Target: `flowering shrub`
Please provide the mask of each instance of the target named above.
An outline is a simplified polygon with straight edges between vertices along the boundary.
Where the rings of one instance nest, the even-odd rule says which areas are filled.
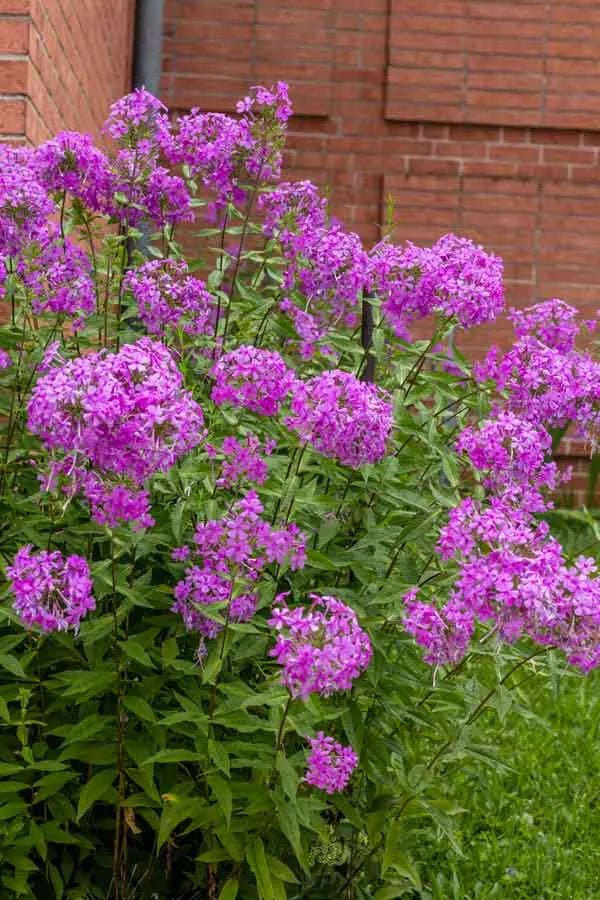
[[[424,823],[452,832],[452,772],[493,759],[478,743],[473,724],[491,706],[504,717],[517,671],[544,654],[584,672],[600,664],[600,582],[594,558],[566,554],[544,518],[564,478],[550,458],[554,429],[570,426],[594,446],[600,413],[600,373],[573,308],[556,299],[510,313],[517,335],[512,349],[494,349],[474,369],[452,349],[452,332],[495,320],[504,307],[501,259],[465,238],[445,234],[429,249],[385,239],[370,249],[335,220],[313,184],[280,182],[286,124],[291,111],[286,85],[252,89],[233,117],[194,110],[172,122],[160,101],[141,89],[114,103],[104,130],[113,150],[104,154],[87,135],[64,133],[33,150],[0,149],[0,294],[6,319],[0,330],[2,620],[0,626],[0,877],[2,896],[36,898],[328,898],[384,900],[422,890],[412,856]],[[185,251],[187,222],[205,243],[197,260]],[[409,330],[421,319],[430,339],[415,340]]]

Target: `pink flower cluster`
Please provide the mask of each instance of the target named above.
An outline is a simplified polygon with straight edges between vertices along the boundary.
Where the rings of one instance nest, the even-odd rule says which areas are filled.
[[[139,315],[147,331],[156,336],[164,336],[168,329],[179,329],[192,336],[212,334],[214,330],[215,300],[201,280],[191,276],[187,264],[182,260],[165,259],[150,261],[129,271],[124,280],[124,287],[131,292],[136,301]]]
[[[30,544],[19,549],[12,563],[6,571],[14,598],[13,607],[26,627],[38,626],[44,632],[65,630],[72,628],[77,631],[82,617],[95,608],[90,571],[87,562],[80,556],[72,555],[65,558],[59,551],[41,551],[34,553]]]
[[[470,240],[448,233],[438,240],[431,249],[419,247],[409,242],[402,249],[385,241],[375,246],[371,253],[368,274],[369,290],[377,294],[383,301],[383,310],[396,334],[403,339],[408,339],[410,324],[434,312],[451,317],[463,327],[468,328],[494,319],[504,309],[503,266],[501,258],[488,253]]]
[[[545,493],[556,489],[562,479],[554,462],[547,461],[553,444],[547,428],[574,419],[581,432],[589,434],[597,419],[598,377],[600,370],[587,354],[578,353],[574,348],[578,328],[573,309],[555,299],[512,315],[517,331],[517,343],[503,358],[492,354],[481,368],[486,375],[491,372],[506,394],[487,422],[464,429],[456,445],[482,477],[487,496],[480,500],[465,498],[450,514],[447,524],[442,528],[437,549],[443,560],[457,559],[458,574],[448,602],[441,608],[416,600],[416,589],[406,597],[406,628],[427,651],[425,659],[436,664],[457,662],[467,649],[476,621],[489,624],[507,642],[526,636],[541,645],[562,648],[569,661],[586,671],[600,664],[600,579],[594,561],[581,556],[568,565],[558,542],[550,536],[548,524],[534,517],[552,506]]]
[[[358,323],[361,300],[366,278],[368,259],[358,235],[344,231],[338,223],[327,223],[327,202],[319,197],[317,189],[309,181],[296,184],[285,183],[261,198],[260,205],[264,215],[264,233],[278,240],[285,260],[283,279],[284,300],[280,307],[291,319],[299,338],[299,349],[302,359],[310,359],[315,353],[320,342],[326,340],[329,330],[336,327],[355,328]]]
[[[281,594],[277,598],[269,624],[277,633],[275,647],[269,652],[283,668],[281,679],[293,697],[305,700],[314,692],[329,697],[333,692],[348,690],[352,687],[352,683],[369,665],[372,651],[368,634],[360,627],[355,611],[334,596],[308,595],[313,602],[309,608],[297,607],[291,610],[286,603],[286,594]]]
[[[308,738],[311,749],[307,761],[308,765],[305,782],[330,794],[343,791],[347,786],[352,774],[358,763],[358,758],[352,748],[335,741],[331,736],[325,736],[323,732],[319,732],[315,738]]]
[[[57,229],[50,227],[47,234],[40,241],[30,243],[20,258],[17,269],[30,300],[34,314],[51,313],[74,318],[79,322],[84,317],[93,313],[95,308],[95,288],[89,259],[85,252],[67,239],[62,239]]]
[[[496,416],[485,421],[479,426],[468,427],[463,430],[456,444],[457,450],[466,454],[473,468],[484,474],[483,484],[491,492],[502,495],[505,499],[533,512],[541,512],[550,505],[542,492],[555,490],[561,482],[561,475],[555,462],[546,461],[552,450],[552,438],[543,426],[529,422],[509,411],[499,411]]]
[[[220,451],[225,458],[222,464],[219,476],[216,481],[217,486],[221,488],[232,488],[244,481],[253,482],[262,486],[267,477],[268,471],[267,463],[260,453],[261,449],[267,457],[272,453],[275,446],[275,441],[267,441],[262,448],[258,438],[254,434],[250,433],[245,436],[245,443],[241,443],[233,436],[224,437]],[[205,449],[209,458],[216,458],[219,451],[210,444],[206,444]]]
[[[293,522],[282,529],[275,529],[262,518],[263,507],[255,492],[249,492],[221,519],[208,521],[197,526],[192,549],[185,547],[174,551],[174,560],[187,562],[185,577],[178,582],[174,590],[175,601],[171,611],[181,614],[187,630],[196,631],[208,638],[215,638],[222,629],[221,625],[204,614],[203,610],[216,603],[228,603],[226,618],[232,621],[246,621],[254,615],[258,598],[255,587],[266,565],[276,562],[281,565],[288,563],[293,570],[303,568],[306,558],[305,539]]]
[[[246,345],[242,345],[234,350],[221,356],[211,371],[214,382],[211,398],[218,405],[229,404],[247,409],[258,414],[268,416],[276,415],[296,383],[295,375],[278,353]]]
[[[176,129],[165,151],[168,162],[184,165],[192,177],[199,180],[215,197],[210,209],[215,214],[220,215],[229,203],[240,206],[246,198],[249,181],[265,183],[278,179],[281,166],[281,153],[286,125],[291,109],[286,85],[282,81],[272,89],[261,87],[253,88],[250,95],[238,104],[237,110],[242,116],[238,119],[219,113],[202,113],[195,108],[187,115],[179,118]]]
[[[338,459],[343,465],[356,468],[368,463],[376,463],[386,455],[393,422],[393,408],[391,400],[385,392],[377,387],[360,381],[350,373],[338,369],[327,371],[304,382],[296,382],[291,401],[291,414],[286,420],[286,425],[297,433],[301,440],[309,443],[319,452],[326,456]]]
[[[29,429],[40,438],[53,457],[45,483],[48,490],[59,481],[67,494],[82,492],[90,504],[95,520],[113,527],[120,521],[132,521],[141,527],[152,524],[145,482],[155,473],[165,471],[200,442],[204,436],[203,411],[183,387],[181,375],[167,347],[143,337],[114,354],[94,353],[53,368],[38,380],[28,406]]]

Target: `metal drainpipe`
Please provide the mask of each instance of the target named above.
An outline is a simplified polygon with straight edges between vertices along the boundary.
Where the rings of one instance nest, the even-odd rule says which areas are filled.
[[[164,8],[164,0],[136,0],[135,23],[133,77],[133,88],[144,87],[154,95],[158,95],[162,68],[162,55]]]
[[[164,0],[137,0],[135,11],[135,22],[133,56],[133,88],[145,87],[153,95],[158,96],[162,69],[163,26],[164,16]],[[147,227],[142,223],[140,229],[143,235],[135,243],[136,248],[146,256],[148,252],[149,234]]]

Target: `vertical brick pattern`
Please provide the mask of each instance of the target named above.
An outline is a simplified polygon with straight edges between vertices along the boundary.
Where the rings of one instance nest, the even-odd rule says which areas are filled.
[[[0,0],[0,141],[18,144],[24,142],[26,113],[26,101],[28,81],[29,9],[29,0]]]
[[[34,144],[61,129],[75,129],[97,135],[110,103],[130,89],[133,34],[134,0],[113,0],[108,4],[102,0],[31,0],[29,53],[31,62],[27,117],[27,137]]]
[[[110,102],[130,89],[135,0],[111,0],[110,4],[100,0],[0,0],[0,139],[5,141],[38,143],[62,129],[76,129],[97,135]]]

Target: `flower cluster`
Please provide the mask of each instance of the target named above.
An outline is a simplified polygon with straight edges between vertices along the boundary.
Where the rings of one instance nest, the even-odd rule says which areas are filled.
[[[90,571],[87,562],[80,556],[72,555],[65,558],[59,551],[34,553],[30,544],[19,549],[12,563],[6,571],[14,598],[14,609],[26,627],[38,626],[42,631],[48,632],[73,628],[76,632],[84,615],[95,608]]]
[[[286,595],[282,594],[277,597],[269,625],[277,631],[276,645],[270,652],[283,668],[281,679],[293,697],[299,697],[306,700],[312,692],[327,696],[335,692],[348,690],[352,687],[352,683],[367,667],[371,658],[371,646],[368,635],[359,625],[356,614],[351,608],[335,597],[330,596],[308,595],[313,602],[309,608],[298,607],[291,610],[286,603]]]
[[[458,603],[450,601],[440,610],[430,604],[416,600],[418,589],[412,589],[404,598],[406,613],[404,620],[404,626],[407,632],[412,635],[417,643],[427,649],[423,659],[431,665],[454,665],[463,658],[474,630],[474,616],[467,608],[461,608]]]
[[[246,345],[242,345],[234,350],[221,356],[211,371],[214,382],[211,398],[218,406],[227,403],[266,416],[276,415],[292,389],[296,383],[295,376],[278,353]]]
[[[87,253],[67,239],[62,239],[57,229],[49,228],[48,233],[40,242],[31,243],[21,257],[17,269],[30,300],[33,313],[49,313],[75,318],[78,323],[86,316],[93,313],[96,305],[95,288],[90,262]]]
[[[556,298],[539,303],[522,310],[512,309],[508,318],[512,321],[517,338],[528,337],[534,338],[547,347],[553,348],[562,353],[569,353],[575,349],[575,342],[580,330],[576,320],[578,311],[573,307]]]
[[[196,109],[179,118],[176,130],[164,153],[171,164],[183,164],[192,177],[198,179],[215,197],[208,211],[220,215],[229,203],[238,206],[246,199],[249,182],[267,183],[278,179],[281,166],[281,153],[286,125],[291,109],[286,85],[281,81],[272,89],[257,87],[237,105],[238,119],[219,113],[203,113]]]
[[[32,157],[32,167],[40,184],[51,194],[60,194],[67,192],[78,200],[91,211],[104,214],[110,209],[109,201],[114,189],[109,160],[103,152],[95,147],[90,136],[76,132],[65,131],[36,148]]]
[[[214,333],[215,301],[203,282],[190,275],[187,264],[181,260],[166,259],[147,262],[129,272],[124,279],[124,287],[131,292],[136,302],[139,316],[148,332],[157,336],[164,336],[168,329],[180,330],[192,336],[207,335]]]
[[[227,604],[226,621],[246,621],[253,616],[258,600],[255,588],[263,569],[270,563],[287,564],[294,570],[302,568],[306,561],[305,539],[293,522],[282,529],[275,529],[262,518],[263,507],[255,492],[249,492],[221,519],[208,521],[197,526],[193,548],[178,548],[174,553],[174,559],[187,562],[184,578],[177,583],[174,591],[175,601],[171,611],[181,614],[187,630],[195,631],[208,638],[217,637],[223,626],[203,612],[214,604]]]
[[[456,444],[457,450],[467,455],[473,468],[484,474],[483,484],[491,492],[502,495],[521,507],[540,513],[550,505],[541,492],[555,490],[562,479],[556,463],[546,461],[552,450],[552,436],[542,426],[530,422],[509,411],[500,411],[496,416],[485,421],[478,427],[468,427],[463,430]]]
[[[386,454],[393,421],[393,408],[389,396],[376,386],[362,382],[350,373],[339,370],[331,370],[306,381],[296,383],[291,400],[291,415],[285,420],[288,427],[295,431],[303,442],[308,442],[319,452],[326,456],[338,459],[342,464],[354,468],[380,461]]]
[[[306,783],[325,791],[329,794],[343,791],[346,787],[354,770],[358,763],[358,758],[352,748],[335,741],[331,736],[325,736],[323,732],[319,732],[315,738],[310,738],[309,742],[311,749],[307,762],[308,766],[305,778]]]
[[[5,147],[0,147],[0,258],[18,254],[29,242],[45,235],[47,219],[55,210],[55,206],[44,187],[38,181],[31,165],[30,151]]]
[[[411,323],[434,312],[453,318],[463,327],[468,328],[494,319],[504,308],[503,269],[502,260],[467,239],[449,233],[438,240],[430,249],[419,247],[409,242],[401,249],[385,241],[377,245],[371,253],[368,272],[370,289],[383,300],[383,310],[397,335],[407,340]]]
[[[240,443],[234,436],[228,436],[223,440],[220,452],[225,458],[222,464],[219,476],[216,481],[217,486],[221,488],[232,488],[244,481],[251,482],[262,485],[267,478],[268,470],[267,463],[261,455],[261,449],[267,457],[272,453],[275,446],[275,441],[267,441],[262,448],[258,438],[254,434],[250,433],[245,436],[245,443]],[[216,458],[218,451],[211,444],[206,444],[205,449],[209,458]]]
[[[54,458],[45,484],[49,488],[62,479],[64,491],[71,494],[81,491],[92,505],[95,519],[112,527],[120,521],[134,521],[141,525],[151,524],[145,482],[151,475],[168,469],[202,440],[204,428],[201,408],[182,387],[182,377],[168,349],[148,338],[143,338],[114,354],[96,353],[64,363],[40,378],[32,394],[28,409],[30,430],[40,438]]]

